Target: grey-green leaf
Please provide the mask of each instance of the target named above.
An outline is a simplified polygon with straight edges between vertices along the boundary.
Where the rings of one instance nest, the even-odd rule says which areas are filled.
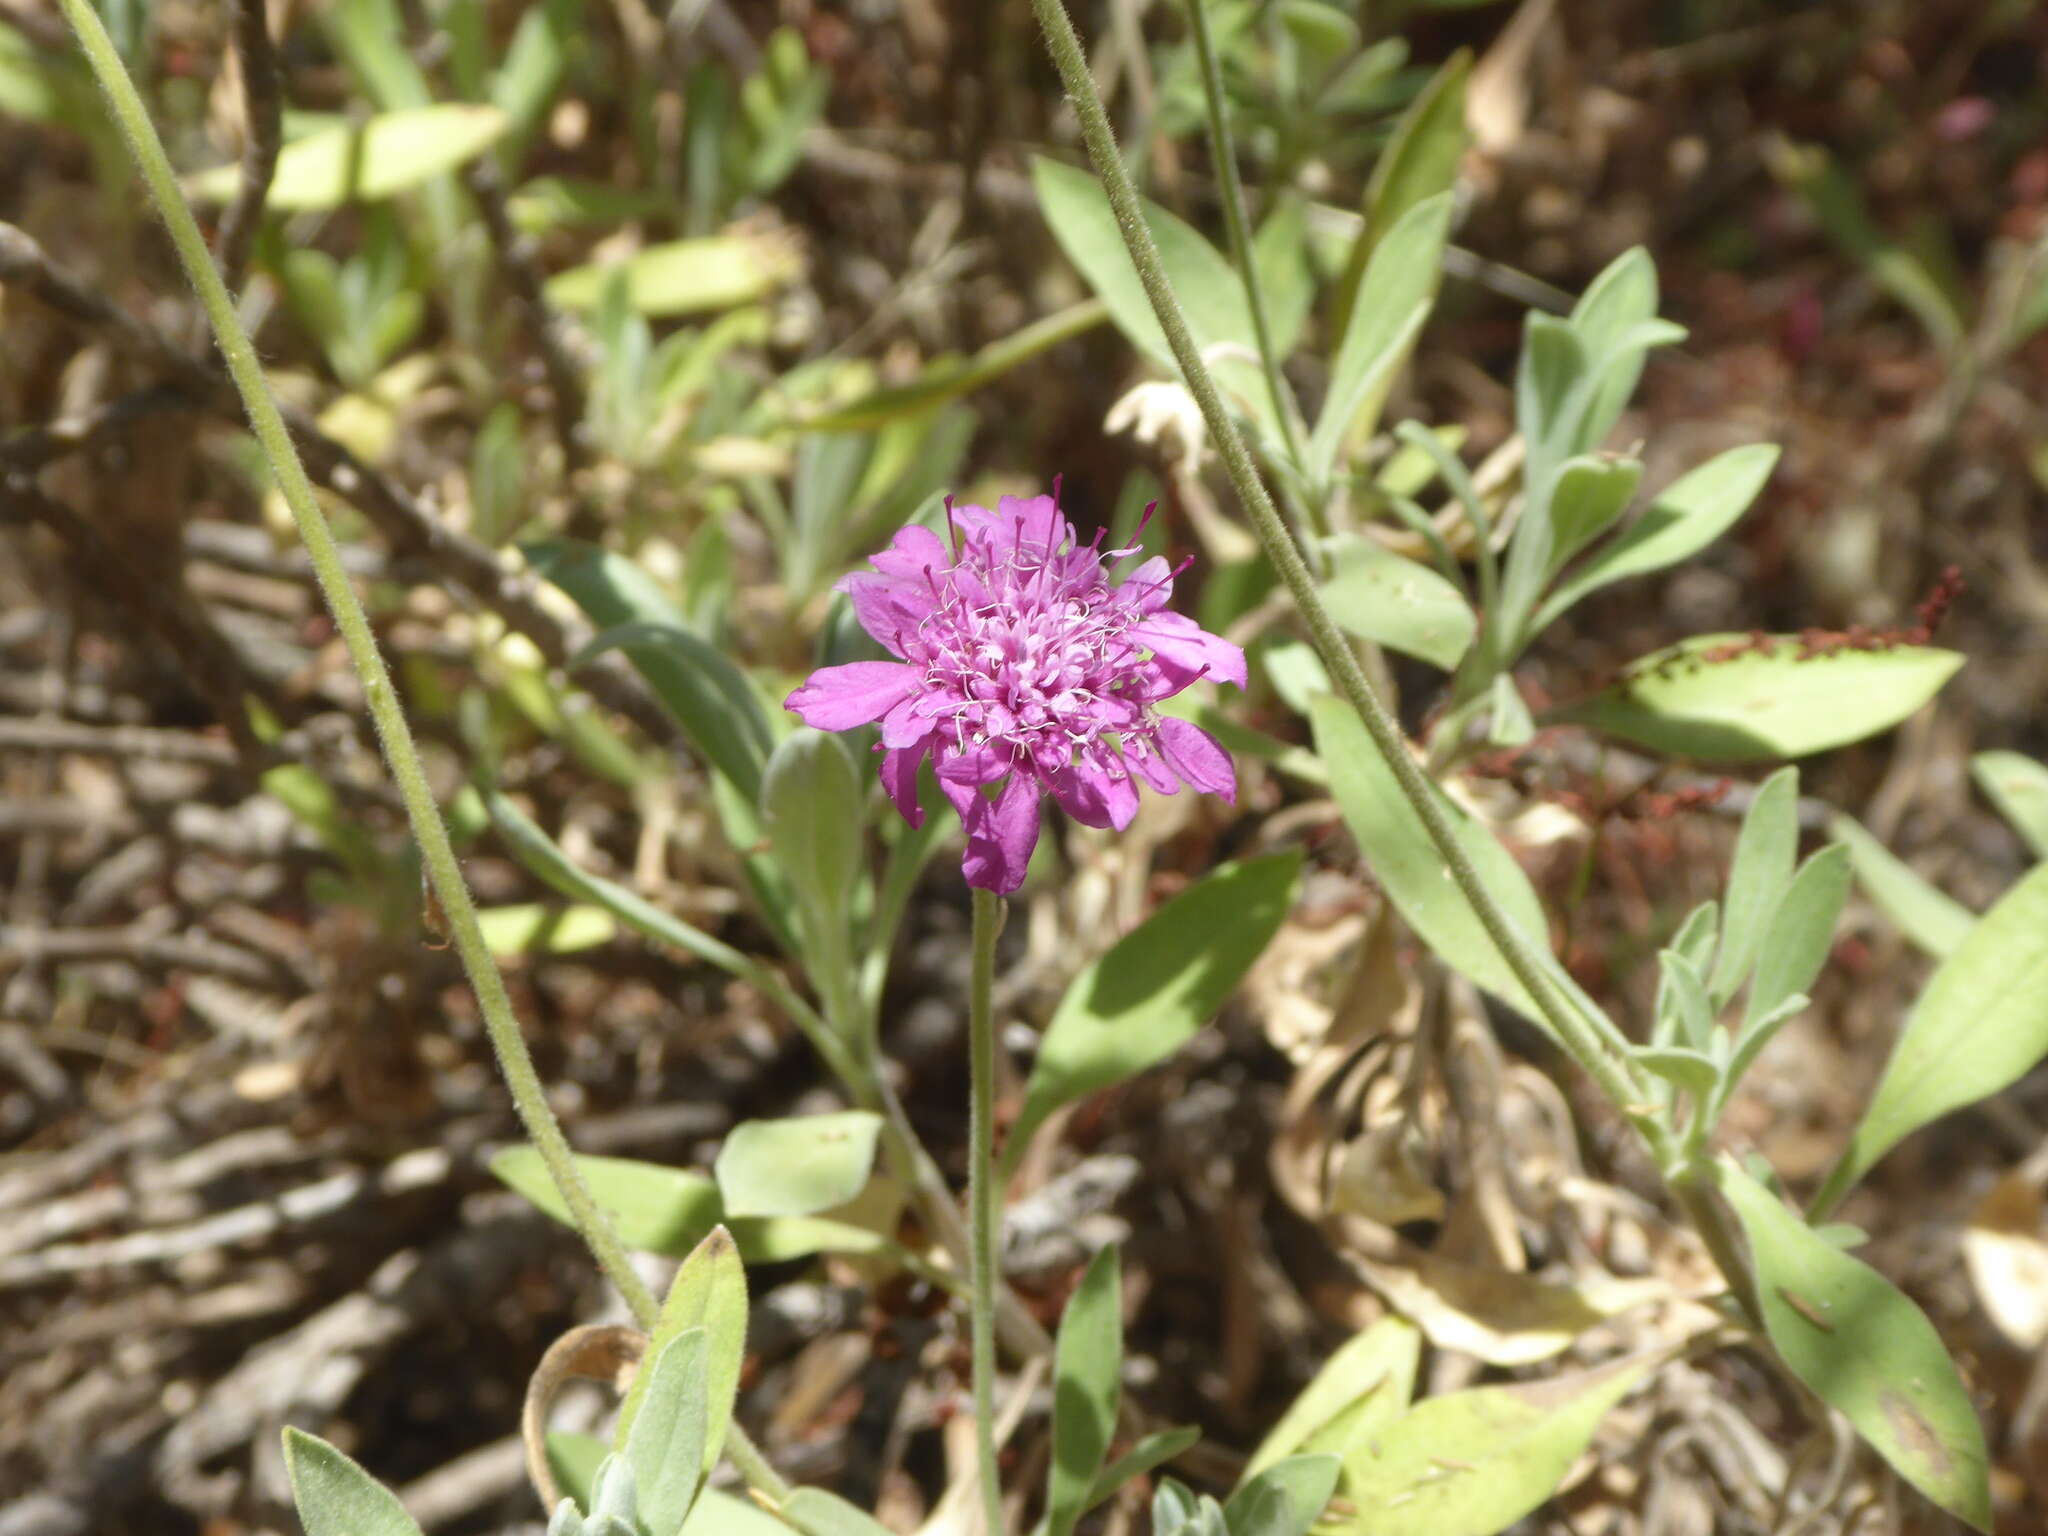
[[[1335,622],[1348,632],[1428,662],[1447,671],[1453,669],[1469,647],[1476,628],[1476,615],[1460,590],[1434,570],[1391,551],[1372,537],[1360,535],[1341,538],[1330,552],[1330,575],[1323,587],[1323,597]]]
[[[420,1536],[420,1529],[394,1495],[354,1461],[322,1439],[289,1426],[283,1432],[284,1454],[295,1505],[307,1536]]]
[[[373,116],[360,124],[342,124],[313,132],[282,147],[266,199],[268,208],[280,211],[333,209],[349,202],[369,202],[389,198],[457,168],[483,153],[507,131],[510,119],[496,107],[461,103],[443,103],[394,110]],[[187,193],[200,202],[225,202],[234,196],[242,175],[240,165],[230,164],[201,173],[186,180]]]
[[[1550,555],[1550,575],[1612,526],[1625,511],[1640,481],[1643,467],[1638,460],[1587,455],[1570,459],[1562,466],[1550,501],[1554,543]]]
[[[1163,1061],[1195,1035],[1216,1012],[1277,931],[1291,903],[1301,858],[1290,852],[1221,866],[1161,908],[1072,981],[1047,1028],[1004,1157],[1005,1171],[1012,1170],[1034,1131],[1059,1107],[1131,1077]]]
[[[829,924],[844,932],[851,895],[864,869],[863,848],[867,798],[861,775],[844,743],[837,736],[800,726],[775,747],[761,773],[761,815],[777,858],[814,924]]]
[[[1659,1351],[1630,1357],[1587,1371],[1519,1384],[1482,1387],[1425,1399],[1395,1424],[1360,1445],[1345,1461],[1346,1490],[1356,1512],[1333,1528],[1347,1536],[1492,1536],[1542,1504],[1590,1443],[1602,1417],[1667,1356]]]
[[[1717,1178],[1748,1239],[1756,1270],[1758,1296],[1772,1345],[1791,1372],[1836,1410],[1907,1480],[1946,1510],[1982,1532],[1992,1528],[1984,1436],[1965,1388],[1936,1331],[1920,1309],[1869,1266],[1834,1247],[1730,1161],[1716,1164]]]
[[[1304,1536],[1329,1505],[1343,1464],[1335,1454],[1295,1455],[1275,1462],[1242,1483],[1225,1505],[1225,1521],[1231,1536]]]
[[[713,1168],[726,1212],[733,1216],[809,1216],[844,1204],[856,1197],[869,1180],[882,1123],[880,1115],[859,1110],[741,1123],[726,1137]]]
[[[2019,1079],[2048,1053],[2048,865],[2041,865],[2009,890],[1972,928],[1930,980],[1907,1023],[1874,1098],[1816,1206],[1826,1210],[1902,1138],[1944,1114],[1998,1092]]]
[[[887,1529],[869,1515],[838,1496],[816,1488],[801,1488],[781,1505],[785,1518],[807,1536],[891,1536]]]
[[[1851,817],[1838,812],[1829,819],[1829,834],[1849,847],[1853,871],[1872,900],[1912,943],[1937,958],[1946,958],[1958,948],[1978,918],[1974,912],[1933,885],[1895,855]]]
[[[1328,392],[1312,433],[1307,454],[1311,474],[1319,480],[1331,474],[1344,442],[1356,433],[1369,432],[1394,378],[1412,350],[1437,293],[1453,198],[1444,192],[1410,207],[1373,250],[1358,303],[1354,305],[1334,362]]]
[[[1725,901],[1720,944],[1708,985],[1716,1006],[1726,1005],[1753,968],[1771,917],[1794,874],[1798,837],[1798,770],[1788,766],[1775,772],[1759,786],[1743,821],[1733,859]]]
[[[1636,522],[1594,551],[1560,583],[1538,612],[1535,628],[1543,628],[1592,591],[1624,579],[1662,569],[1689,558],[1714,541],[1748,509],[1768,477],[1780,453],[1776,445],[1756,444],[1729,450],[1684,475],[1658,494]]]
[[[1709,761],[1738,762],[1800,757],[1858,741],[1893,727],[1930,700],[1963,663],[1959,654],[1934,647],[1900,646],[1876,650],[1841,649],[1809,654],[1797,636],[1699,635],[1638,660],[1617,683],[1555,714],[1552,720],[1580,724],[1670,755]]]
[[[1419,1364],[1422,1334],[1411,1322],[1391,1314],[1346,1341],[1329,1358],[1289,1406],[1247,1463],[1244,1476],[1250,1478],[1295,1451],[1311,1446],[1347,1454],[1354,1439],[1389,1425],[1409,1406]]]
[[[704,1453],[708,1415],[708,1335],[702,1327],[685,1329],[641,1366],[651,1377],[635,1417],[619,1438],[619,1447],[638,1484],[640,1522],[648,1536],[677,1536],[706,1472]]]
[[[1052,1422],[1052,1456],[1048,1474],[1047,1536],[1071,1536],[1087,1506],[1114,1432],[1118,1414],[1123,1347],[1121,1273],[1118,1249],[1113,1245],[1099,1252],[1085,1271],[1062,1316],[1055,1352]]]
[[[1644,1046],[1633,1052],[1635,1060],[1648,1071],[1690,1094],[1697,1104],[1704,1106],[1712,1102],[1721,1079],[1721,1069],[1711,1057],[1696,1049],[1672,1046]]]
[[[1746,1005],[1745,1027],[1775,1011],[1787,998],[1809,991],[1825,963],[1832,945],[1832,935],[1847,896],[1850,873],[1848,849],[1835,843],[1811,856],[1800,868],[1778,902],[1763,938]]]
[[[598,1206],[610,1216],[621,1239],[629,1248],[684,1257],[723,1216],[717,1187],[710,1177],[696,1170],[673,1168],[635,1160],[581,1154],[575,1159]],[[555,1219],[573,1225],[569,1209],[536,1148],[521,1144],[503,1150],[491,1159],[491,1173]]]
[[[1313,703],[1312,718],[1318,753],[1330,771],[1332,791],[1366,861],[1407,922],[1446,963],[1540,1024],[1544,1017],[1507,965],[1443,862],[1420,819],[1408,803],[1354,711],[1346,702],[1326,694]],[[1525,873],[1495,837],[1432,787],[1441,807],[1485,883],[1526,938],[1546,952],[1548,927],[1540,902]]]
[[[597,648],[621,647],[705,756],[733,782],[749,805],[758,801],[761,775],[772,737],[758,699],[730,658],[689,631],[670,598],[651,577],[622,556],[562,539],[528,546],[525,553],[539,575],[563,589],[606,634],[579,659],[587,661]]]
[[[1989,751],[1976,754],[1971,760],[1971,772],[1979,787],[2026,842],[2037,860],[2048,860],[2048,767],[2019,753],[2008,751]]]
[[[689,1329],[702,1329],[705,1335],[705,1416],[703,1462],[707,1478],[715,1465],[730,1422],[744,1360],[748,1312],[747,1283],[735,1242],[724,1226],[714,1227],[678,1269],[647,1349],[647,1359],[658,1359],[671,1343]],[[653,1377],[643,1370],[637,1374],[620,1411],[619,1424],[622,1433],[630,1431]]]

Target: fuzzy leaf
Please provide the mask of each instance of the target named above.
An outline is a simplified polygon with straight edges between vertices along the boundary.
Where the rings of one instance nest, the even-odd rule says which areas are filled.
[[[1455,667],[1470,645],[1477,626],[1473,610],[1457,587],[1432,569],[1397,554],[1368,536],[1341,539],[1330,553],[1331,575],[1321,591],[1333,619],[1345,631],[1448,670]]]
[[[1048,1474],[1047,1519],[1048,1536],[1071,1536],[1088,1503],[1116,1426],[1120,1399],[1123,1350],[1121,1267],[1116,1246],[1101,1249],[1089,1265],[1062,1316],[1057,1341],[1053,1383],[1052,1456]]]
[[[352,1459],[318,1437],[288,1426],[283,1432],[286,1465],[296,1507],[307,1536],[420,1536],[420,1529],[394,1495]]]
[[[1913,944],[1937,958],[1946,958],[1958,948],[1976,921],[1978,915],[1940,890],[1892,853],[1854,819],[1838,812],[1829,820],[1829,835],[1848,846],[1853,871],[1869,897]]]
[[[713,1170],[728,1213],[733,1216],[809,1216],[841,1206],[857,1196],[870,1177],[882,1123],[880,1115],[865,1111],[843,1112],[744,1122],[727,1134]]]

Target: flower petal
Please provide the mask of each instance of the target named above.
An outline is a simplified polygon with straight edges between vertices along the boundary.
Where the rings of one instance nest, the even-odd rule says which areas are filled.
[[[1161,719],[1159,733],[1161,750],[1167,762],[1189,786],[1199,792],[1216,794],[1229,803],[1235,804],[1235,781],[1234,768],[1226,750],[1207,732],[1187,721],[1172,717]]]
[[[1125,737],[1123,742],[1124,758],[1131,769],[1159,794],[1172,795],[1178,792],[1181,784],[1152,742],[1147,741],[1142,735],[1133,734]]]
[[[922,827],[926,813],[918,798],[917,785],[919,767],[931,746],[930,738],[913,746],[883,752],[880,768],[880,778],[885,791],[904,819],[913,829]]]
[[[1162,608],[1171,596],[1173,581],[1172,567],[1163,556],[1154,556],[1141,564],[1128,574],[1118,589],[1133,605],[1140,615],[1149,615]]]
[[[1040,832],[1039,787],[1028,775],[1013,774],[994,801],[976,792],[974,804],[965,818],[967,844],[961,865],[968,885],[1006,895],[1020,888]]]
[[[1248,676],[1244,651],[1233,643],[1202,630],[1193,620],[1174,612],[1157,612],[1126,630],[1127,637],[1152,649],[1156,666],[1172,685],[1166,693],[1153,695],[1159,698],[1178,691],[1202,675],[1244,688]]]
[[[830,731],[846,730],[878,720],[915,692],[922,676],[918,669],[902,663],[868,661],[821,668],[786,698],[784,707],[798,714],[810,727]]]

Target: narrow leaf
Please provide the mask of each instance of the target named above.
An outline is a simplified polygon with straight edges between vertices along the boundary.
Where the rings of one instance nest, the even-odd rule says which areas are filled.
[[[1327,1360],[1279,1419],[1245,1466],[1247,1480],[1292,1453],[1310,1446],[1347,1455],[1353,1438],[1376,1432],[1406,1412],[1415,1386],[1422,1336],[1413,1323],[1391,1314],[1348,1340]]]
[[[1672,755],[1710,761],[1739,762],[1804,756],[1857,741],[1891,728],[1926,704],[1963,663],[1960,654],[1936,648],[1909,645],[1869,651],[1847,649],[1808,654],[1798,637],[1715,634],[1694,637],[1638,660],[1616,684],[1575,705],[1555,712],[1554,720],[1579,724]]]
[[[1794,1375],[1843,1416],[1903,1477],[1944,1509],[1981,1531],[1992,1529],[1984,1436],[1966,1390],[1935,1329],[1919,1308],[1874,1270],[1816,1234],[1773,1195],[1729,1162],[1716,1165],[1717,1177],[1749,1240],[1766,1328],[1777,1353]]]
[[[1855,875],[1871,899],[1911,942],[1937,958],[1946,958],[1958,948],[1976,921],[1976,914],[1933,885],[1895,855],[1851,817],[1837,812],[1829,821],[1829,835],[1847,845]]]
[[[1349,1536],[1492,1536],[1542,1504],[1590,1443],[1605,1413],[1642,1382],[1668,1352],[1658,1350],[1587,1371],[1523,1384],[1484,1387],[1428,1398],[1391,1426],[1358,1447],[1345,1463],[1346,1489],[1356,1513],[1335,1528]]]
[[[869,1180],[882,1121],[879,1115],[865,1111],[846,1111],[781,1119],[746,1121],[732,1129],[722,1145],[713,1169],[726,1211],[731,1216],[810,1216],[852,1201]]]
[[[320,1438],[288,1426],[283,1431],[284,1454],[295,1505],[307,1536],[420,1536],[420,1527],[406,1512],[398,1499],[356,1462]]]
[[[787,1521],[807,1536],[892,1536],[885,1527],[844,1499],[820,1489],[803,1488],[797,1490],[782,1506],[782,1512]]]
[[[714,1228],[678,1269],[645,1356],[656,1360],[674,1340],[690,1329],[701,1328],[706,1335],[704,1469],[707,1478],[715,1465],[730,1422],[744,1360],[748,1311],[746,1279],[735,1242],[723,1226]],[[637,1373],[620,1411],[620,1432],[629,1431],[644,1400],[651,1375],[644,1370]]]
[[[623,274],[629,307],[645,316],[664,317],[734,308],[761,300],[801,274],[804,266],[798,250],[784,238],[763,234],[726,234],[681,240],[653,246],[622,262],[588,265],[561,272],[546,282],[545,295],[551,303],[569,309],[595,309],[615,274]]]
[[[638,1516],[647,1536],[677,1536],[707,1469],[704,1457],[707,1421],[707,1334],[703,1328],[687,1328],[641,1366],[651,1377],[630,1427],[623,1424],[614,1442],[633,1472],[638,1491]]]
[[[2048,768],[2028,757],[2012,751],[1988,751],[1972,756],[1971,771],[1976,783],[2028,845],[2037,860],[2048,860]]]
[[[1776,771],[1759,786],[1744,817],[1730,871],[1720,945],[1709,980],[1709,990],[1717,1009],[1731,998],[1750,974],[1770,920],[1795,872],[1798,836],[1798,770],[1789,767]]]
[[[1950,1111],[1990,1096],[2017,1081],[2048,1053],[2048,865],[2042,865],[2013,887],[1979,920],[1936,971],[1914,1009],[1869,1108],[1815,1206],[1827,1209],[1902,1138]]]
[[[1230,1536],[1304,1536],[1327,1508],[1336,1489],[1343,1462],[1334,1454],[1295,1455],[1276,1462],[1242,1483],[1225,1505],[1225,1518]]]
[[[1747,1002],[1744,1028],[1774,1012],[1787,998],[1810,991],[1831,950],[1833,933],[1848,892],[1850,867],[1847,847],[1836,843],[1816,853],[1803,864],[1778,903],[1763,939]]]
[[[1059,1107],[1143,1072],[1173,1054],[1209,1021],[1277,931],[1293,899],[1300,856],[1290,853],[1223,865],[1172,899],[1072,981],[1048,1026],[1004,1155],[1005,1171],[1013,1170],[1032,1134]]]
[[[507,131],[510,119],[494,106],[445,103],[399,109],[373,116],[360,124],[341,124],[292,141],[280,151],[266,201],[269,208],[280,211],[326,210],[351,202],[371,202],[388,198],[457,168],[483,153]],[[186,190],[198,202],[225,202],[232,198],[240,185],[241,167],[231,163],[186,179]]]
[[[668,1167],[630,1159],[580,1155],[575,1159],[598,1205],[612,1218],[621,1240],[630,1248],[685,1257],[722,1216],[717,1188],[710,1177],[698,1171]],[[559,1221],[573,1226],[568,1207],[537,1149],[523,1145],[504,1149],[490,1160],[493,1175]]]
[[[1450,671],[1468,650],[1477,627],[1474,611],[1456,586],[1429,568],[1397,554],[1367,535],[1341,538],[1330,552],[1330,575],[1322,590],[1333,620],[1346,631]]]
[[[1052,1456],[1048,1474],[1047,1517],[1048,1536],[1071,1536],[1089,1501],[1115,1428],[1120,1400],[1123,1347],[1121,1271],[1118,1249],[1113,1245],[1100,1251],[1089,1265],[1062,1316],[1055,1352],[1052,1421]]]

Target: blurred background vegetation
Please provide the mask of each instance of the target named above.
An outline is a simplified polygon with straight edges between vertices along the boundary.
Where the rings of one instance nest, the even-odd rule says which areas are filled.
[[[774,703],[787,679],[853,643],[825,596],[846,567],[941,495],[1038,491],[1057,473],[1083,531],[1164,503],[1153,537],[1226,573],[1250,545],[1185,432],[1106,424],[1148,370],[1050,232],[1034,157],[1079,164],[1074,132],[1023,0],[274,0],[259,38],[224,4],[104,0],[103,12],[228,263],[423,734],[547,1077],[580,1148],[688,1163],[737,1118],[829,1103],[814,1065],[754,990],[645,948],[598,905],[558,899],[497,838],[468,780],[480,760],[575,859],[746,948],[770,948],[694,757],[640,676],[583,644],[614,621],[575,587],[571,538],[623,557]],[[318,1427],[403,1491],[430,1530],[494,1531],[532,1516],[511,1435],[526,1376],[551,1337],[601,1304],[582,1253],[482,1170],[513,1126],[453,957],[433,943],[416,865],[339,648],[160,231],[54,9],[0,0],[0,1492],[0,1533],[280,1529],[279,1423]],[[1442,296],[1395,400],[1480,465],[1514,433],[1511,375],[1527,310],[1563,310],[1616,255],[1647,246],[1685,341],[1654,356],[1617,438],[1643,442],[1650,486],[1737,443],[1785,445],[1757,508],[1702,559],[1578,606],[1517,672],[1532,703],[1570,696],[1681,633],[1905,626],[1951,565],[1963,579],[1942,637],[1970,660],[1934,711],[1809,769],[1807,781],[1965,905],[1982,906],[2037,855],[1971,789],[1972,753],[2048,750],[2048,13],[2027,2],[1231,0],[1212,6],[1260,235],[1318,337],[1388,138],[1432,81],[1462,79],[1467,136]],[[1068,879],[1019,912],[1005,1006],[1037,1018],[1092,945],[1221,857],[1308,832],[1318,860],[1275,962],[1216,1032],[1142,1084],[1086,1106],[1065,1135],[1114,1175],[1011,1266],[1051,1318],[1079,1262],[1053,1229],[1080,1219],[1130,1225],[1150,1408],[1248,1449],[1320,1357],[1378,1306],[1270,1186],[1295,1029],[1372,899],[1326,800],[1253,763],[1240,815],[1176,807],[1122,852],[1079,835]],[[1891,1160],[1848,1214],[1883,1237],[1869,1256],[1928,1307],[1979,1396],[2013,1530],[2048,1521],[2048,1252],[2039,1229],[2048,1086],[2038,1076]],[[935,1479],[959,1362],[914,1286],[796,1265],[761,1277],[749,1415],[789,1471],[914,1522]],[[1660,815],[1607,791],[1606,763],[1564,752],[1501,789],[1575,975],[1603,996],[1648,988],[1638,964],[1719,880],[1732,822],[1707,793]],[[1730,1120],[1791,1179],[1818,1173],[1863,1100],[1924,964],[1865,912],[1844,925],[1815,1015],[1744,1089]],[[1073,8],[1146,194],[1221,242],[1195,62],[1177,4],[1097,0]],[[1532,1531],[1773,1529],[1734,1491],[1750,1441],[1680,1443],[1699,1406],[1657,1402],[1618,1432],[1604,1466],[1530,1519]],[[888,1043],[926,1140],[957,1152],[962,893],[942,860],[914,903],[888,1005]],[[1643,1189],[1607,1112],[1576,1097],[1558,1146],[1605,1189]],[[1256,685],[1243,719],[1299,742],[1281,668]],[[1217,576],[1197,604],[1220,628],[1260,593]],[[1726,1524],[1647,1524],[1667,1483]],[[242,156],[281,144],[264,210],[247,206]],[[1744,1399],[1765,1440],[1792,1408]],[[1411,724],[1432,695],[1397,661]],[[1310,400],[1326,385],[1305,354],[1289,376]]]

